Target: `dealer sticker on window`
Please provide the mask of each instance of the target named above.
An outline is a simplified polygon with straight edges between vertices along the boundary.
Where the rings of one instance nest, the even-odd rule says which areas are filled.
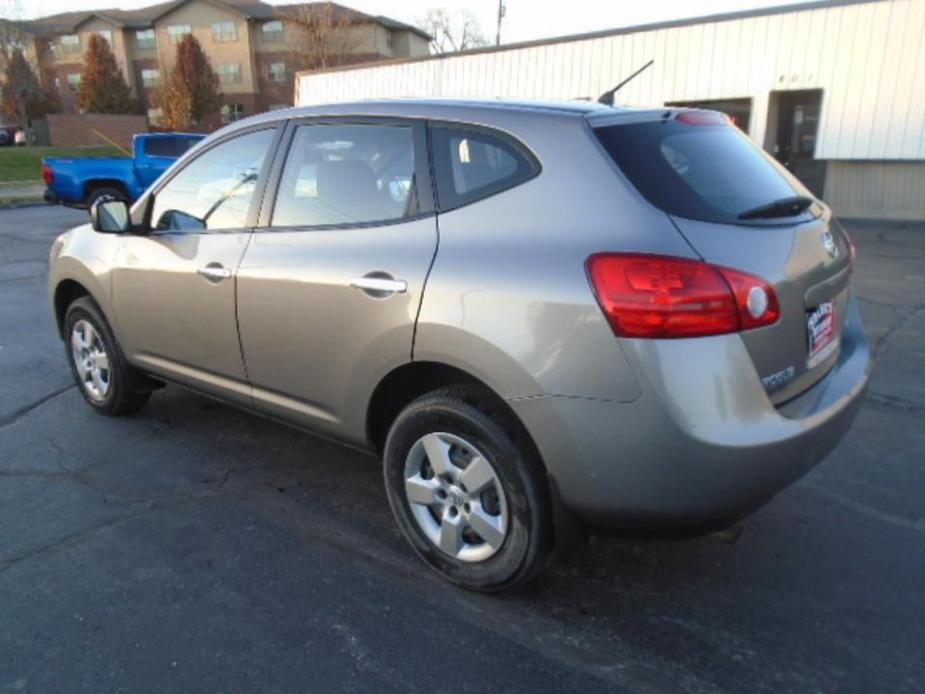
[[[807,366],[811,369],[823,361],[838,349],[839,342],[838,337],[838,325],[835,302],[830,300],[822,303],[807,313],[808,357]]]

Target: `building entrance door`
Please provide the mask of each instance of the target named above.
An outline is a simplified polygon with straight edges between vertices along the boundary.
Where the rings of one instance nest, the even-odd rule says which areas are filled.
[[[776,120],[776,138],[771,149],[774,156],[810,189],[816,196],[822,196],[825,182],[825,162],[815,158],[815,151],[822,97],[822,90],[801,90],[797,91],[778,91],[771,94],[769,125],[773,126]]]

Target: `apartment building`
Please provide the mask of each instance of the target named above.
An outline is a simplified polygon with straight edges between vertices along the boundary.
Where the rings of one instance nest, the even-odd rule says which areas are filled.
[[[295,72],[304,68],[314,52],[295,17],[317,16],[319,20],[337,27],[338,36],[332,39],[339,50],[336,63],[356,63],[428,55],[430,36],[420,29],[383,16],[372,16],[335,3],[303,3],[273,6],[256,0],[178,0],[129,11],[114,9],[65,13],[16,23],[21,33],[18,41],[33,64],[46,72],[57,86],[65,113],[76,111],[76,91],[81,79],[84,52],[91,34],[99,34],[109,42],[125,79],[153,126],[158,124],[159,112],[152,100],[152,92],[175,60],[175,46],[185,34],[191,33],[198,39],[219,76],[223,93],[222,120],[227,122],[262,111],[292,105]]]

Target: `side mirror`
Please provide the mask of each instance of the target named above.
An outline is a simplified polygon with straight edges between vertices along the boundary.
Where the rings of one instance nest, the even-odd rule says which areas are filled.
[[[99,200],[91,206],[90,211],[91,226],[96,231],[104,233],[123,233],[129,231],[131,223],[128,204],[121,200]]]

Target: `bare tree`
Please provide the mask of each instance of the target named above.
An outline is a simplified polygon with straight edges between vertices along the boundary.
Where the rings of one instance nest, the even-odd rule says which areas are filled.
[[[38,78],[20,48],[14,48],[4,68],[2,83],[0,87],[0,113],[12,120],[18,120],[24,133],[28,133],[32,119],[43,117],[53,106],[47,93],[42,87]]]
[[[490,45],[484,35],[477,19],[469,10],[451,13],[444,8],[431,8],[426,13],[423,20],[419,21],[419,26],[432,36],[431,45],[432,52],[440,54],[460,51]]]
[[[350,9],[330,2],[297,5],[278,9],[277,16],[282,20],[295,27],[297,35],[288,41],[295,69],[322,69],[339,65],[348,62],[358,47],[358,39],[356,31],[358,20],[362,15]]]

